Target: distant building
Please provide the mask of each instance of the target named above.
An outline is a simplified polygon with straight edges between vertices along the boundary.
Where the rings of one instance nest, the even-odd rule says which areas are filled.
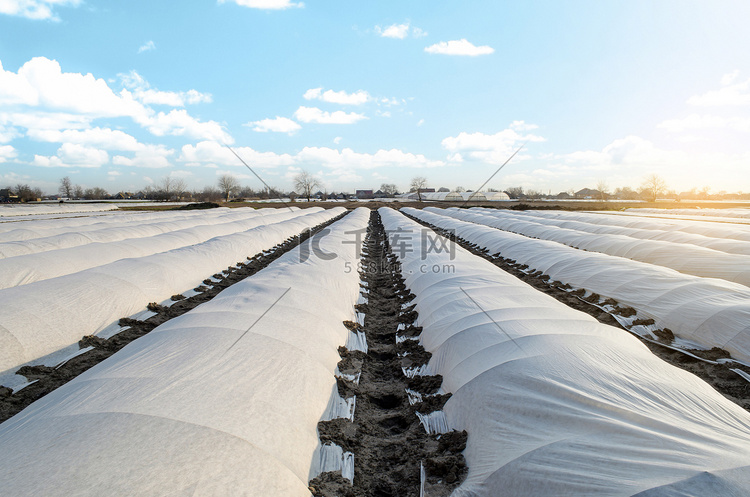
[[[372,189],[368,189],[370,190],[356,190],[355,194],[356,198],[361,199],[370,199],[374,198],[374,193]]]
[[[595,189],[585,188],[576,192],[575,193],[575,197],[578,198],[586,199],[601,198],[601,192]]]
[[[0,189],[0,202],[18,202],[20,197],[10,189],[6,188],[7,189]]]

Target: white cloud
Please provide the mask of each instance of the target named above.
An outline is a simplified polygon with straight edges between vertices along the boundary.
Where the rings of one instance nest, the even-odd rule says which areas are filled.
[[[461,39],[444,42],[440,42],[431,46],[425,47],[424,51],[428,53],[449,55],[468,56],[475,56],[491,54],[496,50],[489,46],[476,46],[465,39]]]
[[[7,143],[18,137],[20,135],[16,129],[12,127],[7,127],[0,124],[0,143]],[[0,117],[0,122],[2,122],[1,119]]]
[[[491,163],[502,163],[524,142],[539,142],[546,141],[543,137],[531,134],[522,135],[519,128],[534,129],[534,125],[518,124],[522,121],[516,121],[508,128],[497,133],[490,135],[479,132],[472,133],[462,132],[456,136],[443,139],[441,143],[446,150],[450,152],[449,160],[456,162],[462,162],[466,160],[473,160]]]
[[[157,136],[173,135],[174,136],[184,136],[197,139],[214,140],[226,143],[233,143],[232,137],[222,128],[220,124],[214,121],[201,122],[189,115],[185,109],[175,109],[168,113],[160,112],[154,116],[146,118],[140,121],[143,126],[147,127],[150,132]]]
[[[371,169],[388,166],[417,168],[438,167],[445,165],[444,161],[436,161],[428,159],[423,155],[410,153],[395,149],[387,150],[380,150],[373,154],[359,153],[347,148],[340,150],[327,147],[305,147],[298,153],[294,155],[269,152],[259,152],[249,147],[239,147],[234,150],[252,167],[267,168],[275,168],[283,166],[292,167],[312,167],[319,166],[336,169]],[[193,164],[201,164],[207,167],[211,164],[219,164],[223,166],[242,166],[241,162],[226,148],[214,142],[203,141],[195,145],[186,145],[182,147],[182,154],[177,161]]]
[[[146,115],[147,111],[142,105],[134,100],[128,91],[116,95],[103,79],[96,79],[92,74],[63,73],[58,62],[44,57],[35,57],[20,67],[17,74],[3,70],[0,74],[0,103],[11,105],[24,105],[36,107],[43,107],[48,111],[61,111],[85,115],[91,118],[124,116],[137,117]]]
[[[416,125],[419,127],[423,125],[425,122],[425,120],[424,119],[420,119],[417,123]]]
[[[128,157],[121,155],[114,156],[112,159],[112,164],[131,167],[152,168],[152,169],[163,168],[173,166],[168,158],[174,154],[174,150],[168,148],[162,145],[144,145],[136,151],[132,157]]]
[[[379,25],[375,26],[375,32],[382,37],[398,39],[404,39],[410,34],[416,38],[427,36],[427,32],[417,27],[411,27],[408,21],[401,24],[393,24],[389,26],[383,27]]]
[[[297,122],[287,118],[278,116],[274,119],[269,118],[244,124],[244,126],[252,127],[255,132],[278,132],[292,134],[302,128]]]
[[[14,147],[10,145],[2,145],[0,148],[0,163],[6,162],[9,160],[13,159],[18,155]]]
[[[307,90],[303,96],[307,100],[313,100],[313,99],[335,104],[346,105],[360,105],[366,103],[372,99],[367,91],[359,90],[353,93],[349,94],[344,91],[323,90],[321,87]]]
[[[259,9],[270,10],[281,10],[295,7],[300,8],[304,7],[304,2],[292,2],[288,0],[219,0],[219,3],[233,2],[240,6]]]
[[[352,112],[348,113],[341,111],[329,112],[313,107],[300,106],[294,115],[297,120],[304,123],[341,124],[352,124],[367,118],[362,114]]]
[[[96,127],[82,130],[66,129],[62,131],[51,129],[42,129],[34,128],[28,130],[28,137],[40,141],[49,142],[70,143],[90,146],[108,150],[116,150],[135,151],[145,147],[132,136],[119,130]]]
[[[343,138],[339,136],[338,136],[334,138],[333,143],[335,144],[340,144]]]
[[[659,124],[657,127],[673,133],[679,133],[689,131],[720,129],[732,130],[742,132],[750,132],[750,118],[734,117],[725,117],[709,115],[692,114],[684,118],[667,120]]]
[[[138,53],[141,53],[147,51],[155,50],[157,48],[152,40],[150,40],[138,48]]]
[[[722,76],[722,87],[717,90],[712,90],[700,95],[691,96],[687,101],[688,104],[698,106],[741,106],[750,105],[750,79],[737,83],[735,81],[739,75],[738,71]]]
[[[53,8],[58,6],[75,7],[81,4],[83,0],[0,0],[0,14],[18,16],[36,20],[58,20],[53,12]]]
[[[200,163],[207,166],[210,164],[218,164],[224,166],[245,167],[232,152],[225,147],[215,142],[209,141],[203,141],[193,145],[186,145],[182,147],[182,154],[177,161],[192,163]],[[288,154],[278,154],[271,152],[259,152],[249,147],[238,147],[233,149],[240,157],[252,167],[270,168],[295,164],[292,156]]]
[[[7,125],[8,124],[30,130],[50,130],[73,129],[83,129],[89,127],[92,120],[93,119],[87,116],[65,113],[46,112],[35,110],[29,110],[25,112],[0,113],[0,123]]]
[[[128,73],[123,73],[118,75],[123,86],[131,91],[134,98],[145,105],[164,105],[176,107],[183,107],[187,104],[208,103],[212,102],[212,98],[211,94],[199,92],[196,90],[192,89],[185,92],[161,91],[151,88],[151,85],[136,71],[133,70]]]
[[[69,143],[64,143],[58,150],[56,156],[47,156],[35,155],[32,165],[43,167],[70,167],[93,168],[98,168],[110,161],[107,151],[81,145]]]

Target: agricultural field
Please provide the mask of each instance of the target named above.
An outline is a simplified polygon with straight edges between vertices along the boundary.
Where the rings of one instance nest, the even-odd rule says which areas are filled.
[[[329,496],[645,496],[750,495],[750,209],[663,210],[640,209],[612,212],[439,207],[322,206],[193,210],[60,212],[0,221],[0,494],[12,496],[186,495]]]

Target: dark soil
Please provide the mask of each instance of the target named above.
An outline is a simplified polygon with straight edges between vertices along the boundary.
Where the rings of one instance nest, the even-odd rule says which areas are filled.
[[[412,306],[406,306],[414,297],[405,287],[396,258],[390,251],[379,214],[373,210],[365,244],[361,275],[369,290],[367,304],[358,306],[358,310],[365,313],[363,330],[367,337],[368,353],[350,352],[342,347],[339,371],[348,374],[361,373],[359,384],[339,380],[339,392],[344,398],[356,395],[354,422],[342,418],[318,424],[321,443],[335,443],[354,454],[354,485],[339,474],[325,473],[310,481],[310,489],[315,496],[378,496],[420,496],[420,464],[424,465],[426,476],[425,485],[431,496],[448,495],[465,477],[466,467],[462,454],[466,443],[467,432],[428,435],[417,417],[416,412],[426,415],[442,408],[450,395],[426,396],[437,391],[443,379],[438,376],[420,376],[410,379],[403,374],[402,367],[417,367],[427,363],[431,355],[413,339],[396,344],[397,327],[402,323],[408,324],[407,330],[399,333],[417,335],[422,330],[412,325],[417,316]],[[423,401],[410,405],[406,388],[422,394]]]
[[[216,203],[212,202],[202,202],[198,203],[192,203],[174,208],[174,210],[200,210],[216,208],[220,207],[220,205]]]
[[[7,420],[35,401],[59,387],[110,356],[134,340],[146,334],[162,323],[185,313],[203,303],[212,299],[224,289],[256,273],[316,233],[346,215],[344,214],[304,232],[272,248],[270,252],[248,257],[246,262],[238,264],[214,275],[215,283],[208,279],[203,280],[212,287],[201,285],[194,290],[201,292],[189,298],[179,295],[172,296],[173,305],[167,307],[154,303],[149,303],[145,308],[157,314],[143,321],[127,318],[120,319],[119,325],[130,327],[107,339],[91,335],[85,336],[79,341],[80,348],[93,346],[94,348],[56,367],[38,366],[23,366],[16,373],[26,377],[29,381],[38,380],[13,394],[11,389],[0,386],[0,422]]]
[[[503,258],[501,254],[491,254],[485,249],[457,237],[451,232],[438,228],[411,216],[407,215],[411,219],[437,232],[478,256],[483,257],[508,273],[513,275],[542,292],[575,309],[585,312],[605,324],[624,329],[612,315],[596,306],[604,304],[617,305],[616,301],[595,295],[584,298],[585,289],[571,291],[569,286],[552,280],[547,276],[538,271],[528,273],[529,266],[519,264],[512,260]],[[671,364],[698,376],[731,401],[750,411],[750,383],[729,368],[735,368],[750,373],[750,368],[734,363],[713,363],[694,358],[687,354],[668,347],[675,339],[671,330],[665,328],[654,332],[657,337],[655,341],[647,340],[637,334],[633,334],[649,348],[653,354]],[[708,350],[685,350],[708,361],[731,357],[727,351],[719,348]],[[636,314],[636,310],[625,306],[618,306],[615,312],[623,316],[631,316]],[[650,324],[651,320],[642,320],[640,324]]]

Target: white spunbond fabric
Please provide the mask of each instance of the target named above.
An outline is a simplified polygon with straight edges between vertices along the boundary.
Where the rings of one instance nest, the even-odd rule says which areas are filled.
[[[666,267],[687,274],[704,277],[717,278],[750,286],[750,255],[732,254],[694,245],[667,242],[658,240],[636,239],[620,235],[594,234],[546,225],[529,220],[519,219],[515,216],[499,212],[492,215],[488,215],[457,209],[447,209],[443,210],[430,207],[429,212],[443,211],[445,215],[532,237],[548,240],[580,249],[612,255]]]
[[[458,246],[453,254],[426,249],[421,226],[390,209],[382,208],[380,212],[393,246],[399,230],[416,234],[410,241],[411,251],[398,251],[406,285],[414,294],[421,342],[432,355],[426,373],[443,375],[443,389],[453,394],[443,408],[450,428],[469,432],[465,455],[469,474],[453,496],[626,496],[650,490],[649,496],[694,495],[688,491],[677,494],[657,489],[709,472],[719,478],[723,470],[742,471],[744,494],[750,492],[747,463],[750,459],[750,415],[695,376],[664,363],[627,332],[600,323],[584,313],[573,310]],[[424,271],[424,267],[454,268],[447,271]]]
[[[314,208],[310,211],[279,209],[275,214],[259,215],[251,211],[234,214],[229,218],[221,217],[212,217],[209,224],[201,224],[151,236],[143,236],[108,242],[94,242],[77,246],[0,259],[0,289],[18,286],[77,272],[127,258],[137,258],[201,243],[212,238],[231,234],[315,212],[320,212],[322,208]],[[132,234],[148,232],[137,227],[129,227],[128,232]]]
[[[242,232],[215,238],[202,243],[140,258],[125,259],[76,273],[11,288],[0,290],[0,365],[1,372],[39,358],[77,342],[82,336],[96,333],[122,318],[140,312],[149,302],[159,302],[197,286],[206,278],[215,273],[268,249],[305,230],[329,220],[346,211],[342,207],[300,216],[266,226],[261,226]]]
[[[0,465],[3,494],[18,496],[182,495],[189,496],[309,496],[308,481],[320,447],[316,424],[324,418],[336,385],[337,348],[345,343],[349,333],[342,321],[353,319],[359,288],[357,265],[359,250],[352,232],[365,230],[370,211],[361,207],[330,227],[330,233],[316,235],[321,253],[336,253],[336,258],[304,257],[298,247],[263,270],[225,290],[210,301],[162,325],[0,425],[0,453],[13,454]]]
[[[731,239],[716,238],[716,237],[676,230],[651,229],[644,227],[631,227],[597,224],[582,220],[560,219],[538,216],[524,212],[522,216],[545,225],[585,232],[600,234],[621,235],[639,239],[661,240],[666,242],[690,244],[734,254],[750,255],[750,241]],[[478,211],[483,214],[493,215],[486,210]],[[712,234],[710,229],[706,231]]]
[[[4,258],[78,246],[96,242],[105,243],[134,238],[141,238],[218,222],[226,222],[260,215],[259,212],[249,209],[237,209],[232,211],[223,210],[219,212],[203,211],[188,216],[168,213],[155,218],[142,219],[129,217],[121,218],[119,222],[101,223],[94,224],[82,229],[58,227],[57,231],[66,230],[63,232],[40,237],[13,241],[5,241],[6,237],[0,233],[0,258]]]
[[[750,226],[743,224],[736,223],[715,222],[705,219],[698,221],[676,217],[662,218],[643,217],[639,215],[613,211],[601,212],[583,212],[526,210],[528,211],[516,211],[517,214],[537,218],[580,221],[601,226],[613,226],[666,231],[672,231],[696,234],[719,239],[732,239],[750,241]],[[496,213],[497,209],[473,208],[469,210],[489,214]]]
[[[45,214],[74,213],[84,213],[110,211],[119,209],[117,205],[109,204],[68,204],[62,203],[51,204],[37,204],[27,205],[11,204],[0,206],[0,217],[10,217]]]
[[[718,347],[726,349],[738,360],[750,362],[750,289],[742,285],[722,280],[696,277],[658,266],[593,252],[587,252],[546,240],[538,240],[441,215],[434,212],[403,208],[404,212],[440,228],[452,230],[458,236],[489,250],[491,254],[497,254],[550,276],[554,280],[596,293],[637,309],[640,315],[654,319],[657,326],[670,329],[677,335],[709,348]]]

